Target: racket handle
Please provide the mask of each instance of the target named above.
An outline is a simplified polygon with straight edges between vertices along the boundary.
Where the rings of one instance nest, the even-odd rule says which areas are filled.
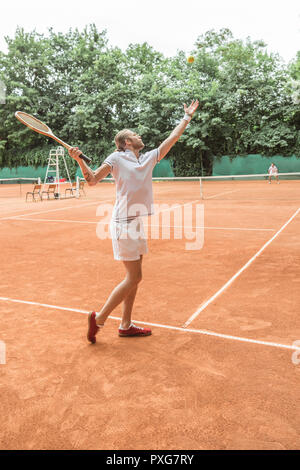
[[[92,159],[83,154],[81,154],[80,157],[82,159],[88,164],[90,164],[92,161]]]

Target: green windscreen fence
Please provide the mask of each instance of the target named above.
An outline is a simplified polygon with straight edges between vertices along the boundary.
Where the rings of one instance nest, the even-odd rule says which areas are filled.
[[[295,156],[286,157],[280,156],[265,157],[259,154],[249,154],[251,155],[231,157],[227,156],[218,157],[214,157],[213,166],[213,176],[230,175],[237,175],[260,174],[267,173],[268,169],[272,162],[276,165],[280,173],[285,173],[300,172],[300,158]]]
[[[0,169],[0,179],[13,178],[41,178],[42,181],[44,181],[47,169],[47,166],[43,167],[41,166],[37,167],[31,166],[21,166],[16,168],[7,168],[7,167]],[[164,159],[156,165],[153,172],[153,177],[173,177],[174,175],[172,168],[168,159]],[[76,172],[76,176],[83,177],[80,169],[78,165],[78,168]],[[101,163],[97,165],[92,167],[94,170],[99,167]]]
[[[249,154],[251,155],[232,157],[226,156],[218,157],[214,157],[212,176],[231,175],[266,174],[272,161],[277,166],[280,173],[285,173],[300,172],[300,157],[294,156],[287,157],[279,156],[267,157],[257,154]],[[0,169],[0,178],[36,178],[40,177],[43,181],[46,173],[47,167],[22,166],[15,168],[4,168]],[[153,177],[174,177],[174,173],[171,166],[169,159],[164,159],[156,165],[153,172]],[[83,177],[80,169],[78,166],[76,176]],[[96,169],[101,163],[94,168]]]
[[[162,159],[154,168],[153,173],[153,177],[174,177],[174,174],[169,160],[167,159]]]
[[[21,167],[13,168],[9,168],[5,167],[1,169],[0,170],[0,179],[11,178],[39,178],[39,177],[43,180],[46,174],[47,167],[43,167],[41,166],[37,167],[31,166],[19,166]]]
[[[174,177],[174,174],[169,160],[167,159],[163,159],[154,167],[153,176],[154,177]],[[76,178],[77,176],[80,178],[82,177],[82,173],[79,167],[78,168],[76,172]],[[102,164],[100,162],[99,165],[93,168],[94,170],[99,166]]]

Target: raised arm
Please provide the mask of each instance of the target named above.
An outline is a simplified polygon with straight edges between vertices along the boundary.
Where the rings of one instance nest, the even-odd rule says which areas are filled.
[[[185,116],[172,132],[168,138],[159,146],[159,160],[165,157],[174,144],[178,141],[191,119],[199,104],[198,100],[191,102],[188,108],[185,103],[184,106]]]
[[[98,169],[94,171],[87,165],[85,161],[80,158],[80,156],[82,153],[77,147],[69,149],[69,155],[78,162],[82,172],[83,176],[88,184],[88,185],[93,186],[95,185],[109,174],[111,170],[110,166],[107,164],[102,164]]]

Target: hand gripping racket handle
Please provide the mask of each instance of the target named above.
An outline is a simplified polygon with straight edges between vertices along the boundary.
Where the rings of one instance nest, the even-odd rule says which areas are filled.
[[[90,164],[92,161],[92,159],[83,154],[81,154],[80,157],[82,159],[88,164]]]

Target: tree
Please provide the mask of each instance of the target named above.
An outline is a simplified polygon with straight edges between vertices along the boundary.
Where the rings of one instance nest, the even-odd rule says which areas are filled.
[[[187,63],[185,53],[180,51],[173,57],[167,59],[146,43],[130,45],[125,52],[109,46],[105,31],[99,32],[94,24],[80,32],[76,29],[63,34],[49,30],[47,36],[35,32],[26,33],[19,27],[14,38],[7,38],[8,54],[0,53],[0,80],[7,85],[6,105],[0,105],[0,166],[37,165],[46,163],[52,141],[30,131],[15,120],[14,113],[19,109],[35,115],[46,123],[65,141],[77,146],[94,158],[95,167],[114,149],[113,137],[120,129],[128,127],[142,134],[147,145],[154,147],[160,144],[182,117],[183,104],[197,98],[200,104],[191,124],[168,156],[177,175],[190,175],[211,174],[214,156],[260,153],[268,155],[279,153],[288,155],[299,152],[300,113],[293,100],[293,83],[300,78],[300,54],[288,68],[276,54],[268,54],[263,41],[240,40],[234,38],[230,30],[209,31],[198,38],[193,53],[195,60],[192,65]],[[76,163],[70,159],[71,173],[76,173]]]

